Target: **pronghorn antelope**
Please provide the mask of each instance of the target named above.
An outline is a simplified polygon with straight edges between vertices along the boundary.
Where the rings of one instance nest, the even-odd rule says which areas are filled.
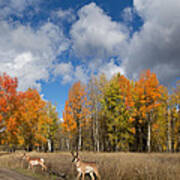
[[[28,168],[31,169],[29,168],[33,169],[34,166],[40,165],[42,168],[42,170],[47,170],[47,168],[44,163],[44,159],[43,158],[39,158],[33,157],[35,158],[28,156],[30,155],[26,155],[25,152],[22,159],[25,160],[27,160],[28,164]]]
[[[84,180],[85,176],[85,174],[89,174],[92,180],[95,180],[94,175],[94,173],[99,180],[100,178],[100,176],[98,172],[97,166],[95,162],[89,162],[81,161],[81,159],[79,157],[78,152],[76,152],[76,155],[73,151],[72,154],[73,158],[72,162],[74,162],[76,166],[76,168],[78,172],[77,180],[78,179],[79,179],[82,174],[82,180]]]

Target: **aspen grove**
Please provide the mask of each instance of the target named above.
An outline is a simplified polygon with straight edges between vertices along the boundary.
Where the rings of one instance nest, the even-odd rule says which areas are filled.
[[[70,150],[74,149],[96,151],[119,151],[152,152],[150,151],[163,152],[167,151],[170,152],[180,151],[180,85],[177,81],[176,87],[168,92],[167,88],[159,83],[155,73],[150,72],[150,70],[142,72],[137,81],[130,80],[126,77],[118,73],[109,80],[106,79],[105,75],[95,76],[91,77],[91,78],[86,86],[79,82],[74,83],[72,87],[69,91],[69,95],[63,113],[62,132],[64,140],[64,148]]]
[[[10,77],[5,73],[0,76],[0,139],[1,147],[7,147],[11,150],[22,149],[30,150],[47,151],[61,150],[66,151],[75,150],[98,151],[115,151],[156,152],[175,152],[180,151],[180,84],[178,81],[173,89],[168,89],[164,86],[160,84],[155,74],[148,70],[143,72],[136,81],[128,79],[126,76],[119,74],[114,75],[110,80],[106,78],[104,74],[97,76],[92,76],[86,85],[79,81],[74,83],[69,90],[68,99],[66,100],[63,112],[63,121],[59,120],[56,107],[49,102],[43,100],[39,93],[36,89],[29,89],[22,92],[17,90],[18,84],[18,79]]]

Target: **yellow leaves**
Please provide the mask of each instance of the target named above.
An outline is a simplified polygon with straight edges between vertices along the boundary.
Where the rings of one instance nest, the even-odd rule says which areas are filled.
[[[139,119],[139,123],[142,124],[143,122],[143,120],[141,119]]]
[[[135,128],[131,128],[130,130],[134,135],[136,133],[136,129]]]
[[[35,134],[35,140],[36,140],[34,144],[39,145],[39,143],[37,142],[46,143],[47,141],[47,139],[43,136],[40,134]]]
[[[18,141],[20,145],[23,145],[24,143],[24,139],[20,136],[19,138],[18,136]]]

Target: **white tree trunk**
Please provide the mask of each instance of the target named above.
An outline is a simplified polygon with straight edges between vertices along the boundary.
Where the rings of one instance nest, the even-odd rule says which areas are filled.
[[[171,152],[172,150],[172,143],[171,130],[171,125],[170,114],[170,110],[168,110],[167,117],[167,121],[168,125],[167,129],[167,133],[168,147],[168,152]]]
[[[148,152],[151,152],[151,113],[148,113],[148,131],[147,144]]]
[[[147,144],[148,152],[151,152],[151,123],[152,122],[148,121],[148,131]]]
[[[96,111],[95,124],[95,128],[96,126],[95,131],[95,142],[96,146],[96,150],[98,153],[100,149],[99,136],[99,126],[98,117],[97,113],[98,115],[98,111],[96,107]]]
[[[51,152],[52,151],[52,147],[51,140],[49,139],[47,140],[48,146],[48,151]]]
[[[79,129],[79,133],[78,146],[78,150],[80,151],[81,150],[82,142],[82,128],[80,124]]]

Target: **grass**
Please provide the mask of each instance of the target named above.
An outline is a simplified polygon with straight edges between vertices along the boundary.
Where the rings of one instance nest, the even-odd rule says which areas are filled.
[[[102,180],[163,180],[176,180],[180,179],[180,154],[168,154],[152,153],[148,154],[138,153],[100,153],[84,152],[80,154],[82,160],[89,161],[94,161],[97,163]],[[7,154],[3,156],[0,156],[0,167],[6,167],[12,169],[14,169],[20,173],[33,176],[40,180],[48,180],[63,179],[57,176],[58,175],[66,175],[66,180],[71,180],[76,179],[77,172],[71,162],[72,158],[71,153],[56,152],[58,153],[38,153],[34,152],[29,154],[34,157],[43,157],[48,167],[49,171],[54,172],[56,175],[49,175],[48,173],[42,172],[40,167],[35,168],[34,171],[27,169],[27,163],[20,160],[21,155],[22,153],[18,152],[13,154]],[[90,179],[87,175],[86,179]]]

